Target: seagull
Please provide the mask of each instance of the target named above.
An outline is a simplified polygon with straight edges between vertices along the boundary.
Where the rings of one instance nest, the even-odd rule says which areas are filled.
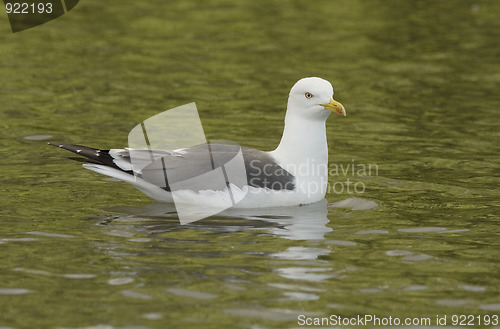
[[[79,145],[51,143],[49,144],[75,153],[81,157],[72,159],[84,162],[83,167],[101,174],[129,183],[148,196],[160,202],[174,202],[173,193],[183,197],[185,202],[212,205],[222,198],[227,198],[227,194],[221,191],[230,187],[241,194],[233,204],[235,208],[252,208],[294,206],[314,203],[325,199],[328,181],[328,150],[326,132],[326,121],[332,111],[344,117],[346,113],[344,106],[333,98],[334,91],[330,82],[319,77],[308,77],[300,80],[291,88],[288,100],[283,134],[280,142],[276,149],[268,152],[229,144],[208,143],[180,149],[170,150],[145,149],[141,150],[129,148],[103,150]],[[166,170],[176,170],[180,180],[187,180],[203,175],[207,168],[201,164],[208,151],[214,164],[215,154],[219,162],[229,161],[234,155],[240,152],[246,173],[245,179],[221,185],[215,182],[210,187],[206,187],[212,181],[203,179],[204,187],[186,185],[182,190],[173,190],[174,183],[164,175],[164,179],[158,179],[158,173],[162,173]],[[146,164],[134,167],[133,156],[141,155]],[[153,160],[144,160],[154,155]],[[231,199],[236,197],[231,193]]]

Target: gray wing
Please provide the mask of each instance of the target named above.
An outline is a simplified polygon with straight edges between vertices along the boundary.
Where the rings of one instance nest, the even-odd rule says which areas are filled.
[[[215,190],[225,189],[227,183],[212,178],[207,174],[211,171],[222,166],[235,157],[241,147],[235,145],[213,144],[204,144],[197,146],[175,151],[149,164],[143,168],[140,175],[145,180],[171,192],[171,185],[182,181],[184,188],[198,190],[196,177],[203,175],[203,185]],[[293,190],[295,186],[295,177],[281,167],[277,163],[268,153],[250,148],[241,148],[244,163],[246,171],[246,177],[232,179],[230,182],[241,188],[245,185],[276,190]]]
[[[222,166],[235,157],[240,150],[240,146],[221,144],[204,144],[189,148],[172,151],[156,150],[143,150],[120,149],[102,150],[79,145],[48,143],[51,145],[59,147],[77,154],[86,158],[71,158],[75,160],[99,164],[115,168],[132,175],[136,175],[151,183],[161,187],[167,191],[171,191],[170,183],[185,182],[184,187],[188,186],[192,178],[191,190],[199,191],[196,178]],[[246,185],[259,188],[266,188],[274,190],[295,190],[295,177],[283,168],[267,153],[259,150],[241,147],[247,177],[239,177],[239,179],[232,179],[230,182],[241,188]],[[204,178],[203,186],[208,186],[214,190],[223,190],[227,184],[207,175]],[[167,176],[166,171],[176,173],[170,176],[170,182]],[[131,162],[131,154],[135,159]]]

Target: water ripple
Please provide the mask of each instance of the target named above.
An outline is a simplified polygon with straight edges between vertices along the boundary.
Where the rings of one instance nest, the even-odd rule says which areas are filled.
[[[197,299],[213,299],[217,297],[217,295],[209,293],[202,292],[177,288],[171,288],[167,289],[167,292],[180,296],[185,297]]]
[[[0,295],[19,295],[26,294],[31,292],[31,290],[22,288],[0,288]]]

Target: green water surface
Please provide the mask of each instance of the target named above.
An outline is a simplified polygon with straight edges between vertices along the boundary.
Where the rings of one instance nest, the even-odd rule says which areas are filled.
[[[0,15],[0,222],[0,328],[138,328],[305,328],[298,321],[300,315],[315,317],[373,315],[380,317],[430,318],[434,328],[436,316],[447,317],[448,328],[454,315],[472,315],[472,327],[483,327],[485,316],[500,316],[499,170],[500,154],[500,2],[496,0],[414,0],[222,1],[112,1],[82,0],[70,13],[41,26],[13,35],[6,15]],[[331,188],[326,202],[306,207],[219,216],[183,226],[166,210],[127,184],[110,181],[66,159],[67,153],[47,146],[46,141],[61,141],[105,148],[126,147],[128,133],[137,123],[164,110],[195,101],[208,139],[230,139],[242,145],[267,150],[275,148],[281,136],[288,91],[298,78],[317,75],[333,82],[336,98],[345,105],[348,117],[332,116],[327,125],[331,166],[375,165],[378,170],[363,174],[351,171],[330,177],[330,183],[357,183],[364,193]],[[337,202],[348,199],[352,207],[339,209]],[[382,327],[372,324],[322,327]]]

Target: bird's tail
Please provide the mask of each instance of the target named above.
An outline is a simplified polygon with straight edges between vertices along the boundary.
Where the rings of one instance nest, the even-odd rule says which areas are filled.
[[[109,150],[103,150],[80,145],[66,144],[61,144],[49,142],[48,144],[52,146],[58,147],[70,151],[82,157],[70,157],[70,159],[77,161],[83,162],[103,165],[117,169],[123,170],[115,164],[113,157],[109,154]]]

